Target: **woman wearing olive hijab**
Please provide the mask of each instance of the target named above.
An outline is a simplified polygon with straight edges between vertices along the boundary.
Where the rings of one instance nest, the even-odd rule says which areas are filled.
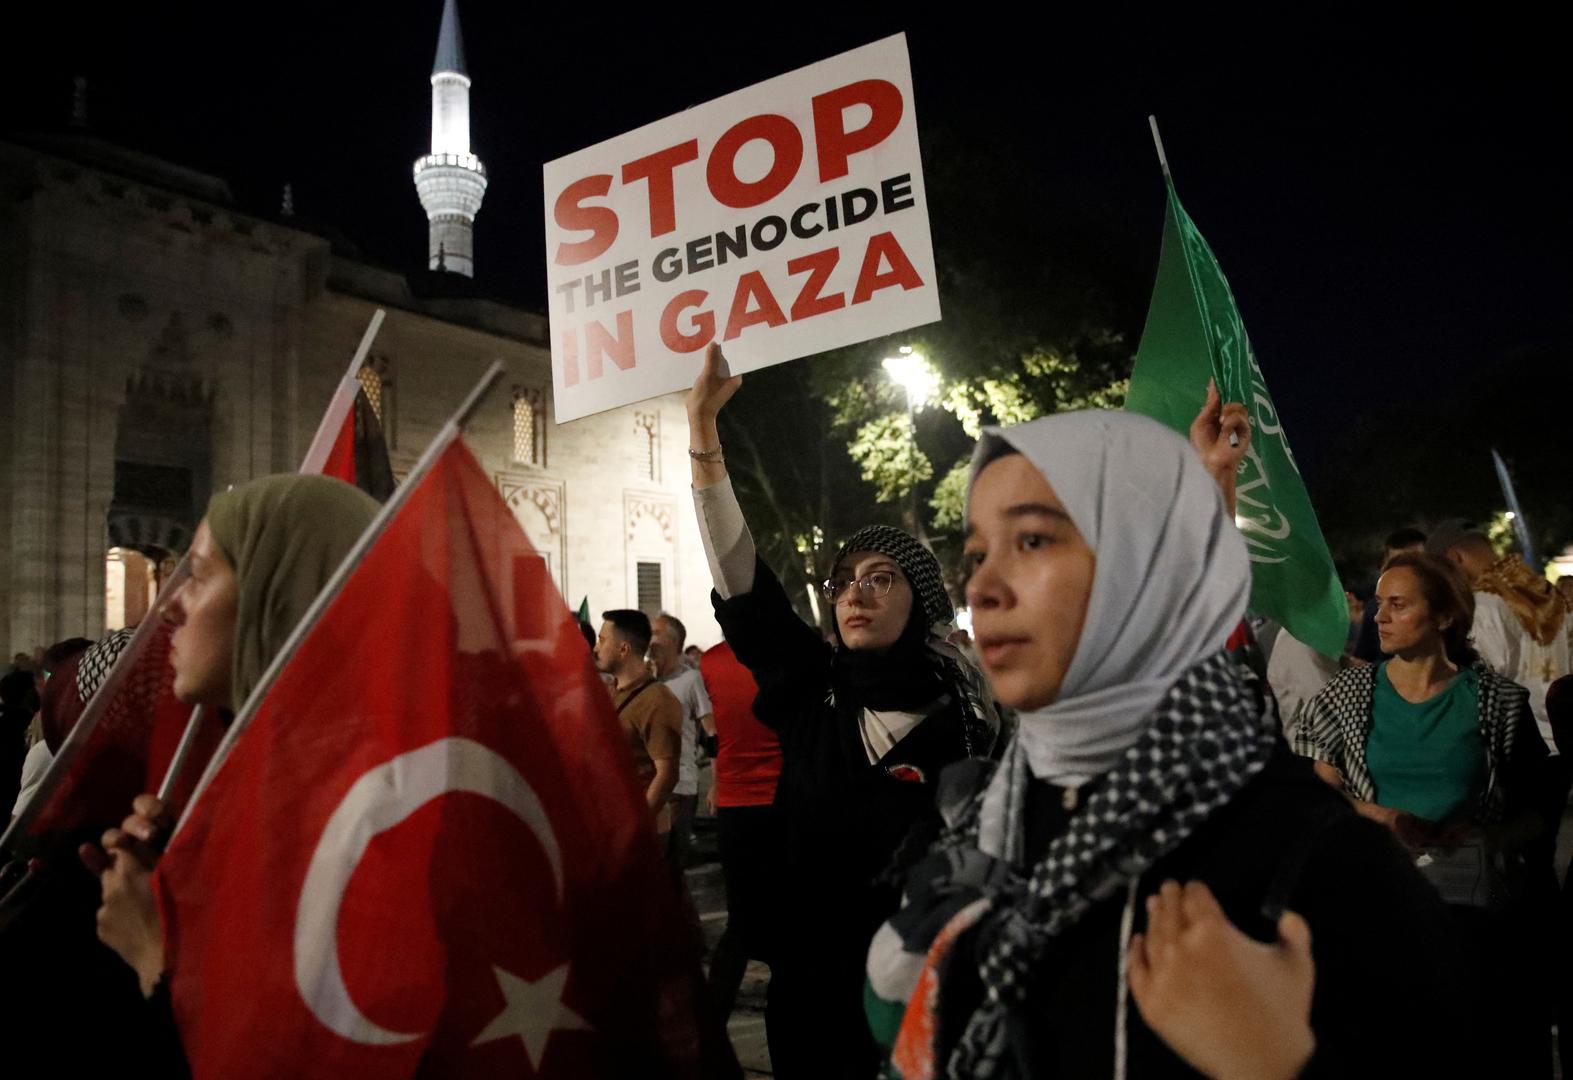
[[[171,651],[175,694],[181,701],[218,709],[227,719],[242,706],[327,581],[375,517],[379,504],[359,489],[333,478],[282,474],[258,479],[214,497],[192,541],[190,577],[167,603],[165,616],[176,624]],[[102,851],[85,844],[82,859],[100,874],[103,902],[98,919],[100,937],[134,968],[145,995],[152,995],[164,971],[163,941],[149,879],[155,858],[154,836],[170,824],[158,799],[143,794],[122,827],[105,833]]]
[[[998,766],[969,762],[944,777],[936,841],[906,875],[905,906],[877,934],[868,961],[869,1017],[897,1075],[979,1078],[1147,1076],[1286,1077],[1301,1075],[1448,1075],[1473,1049],[1437,939],[1447,928],[1440,901],[1383,831],[1362,819],[1284,746],[1263,685],[1224,650],[1245,609],[1251,579],[1247,551],[1213,481],[1183,440],[1151,420],[1121,412],[1063,414],[1009,429],[988,429],[975,455],[968,511],[969,598],[982,665],[999,701],[1018,710],[1019,728]]]

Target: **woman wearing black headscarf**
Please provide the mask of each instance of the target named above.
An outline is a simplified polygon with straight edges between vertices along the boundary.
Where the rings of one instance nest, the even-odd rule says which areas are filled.
[[[977,670],[945,640],[954,615],[935,557],[909,534],[888,526],[864,527],[843,543],[822,591],[835,610],[833,646],[796,615],[780,582],[758,558],[724,467],[715,418],[742,381],[727,377],[721,352],[713,344],[688,399],[695,504],[716,587],[713,601],[725,638],[759,685],[755,714],[781,736],[783,766],[775,801],[785,839],[777,863],[771,986],[766,1019],[773,1067],[778,1078],[870,1076],[879,1058],[862,1016],[862,967],[870,937],[899,901],[894,885],[878,880],[913,823],[932,805],[938,772],[950,762],[990,753],[999,722]]]

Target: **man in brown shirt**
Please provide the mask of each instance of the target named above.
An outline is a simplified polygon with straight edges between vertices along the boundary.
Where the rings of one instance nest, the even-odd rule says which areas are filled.
[[[596,669],[614,679],[613,703],[629,743],[637,776],[646,787],[646,800],[656,818],[657,832],[664,837],[670,829],[669,798],[677,782],[684,714],[682,705],[669,689],[653,678],[644,660],[652,637],[650,620],[642,611],[621,609],[604,612],[594,651]]]

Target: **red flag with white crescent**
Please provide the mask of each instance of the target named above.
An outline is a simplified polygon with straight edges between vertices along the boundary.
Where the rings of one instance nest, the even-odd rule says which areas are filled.
[[[198,794],[155,872],[174,1012],[195,1077],[489,1076],[570,1078],[736,1076],[738,1068],[722,1035],[699,1022],[698,940],[684,916],[613,711],[578,629],[538,556],[470,451],[457,438],[418,481],[291,655]]]
[[[136,795],[158,790],[192,715],[192,707],[174,699],[173,674],[168,657],[173,628],[160,615],[188,573],[184,559],[164,585],[144,621],[115,662],[116,669],[84,713],[78,729],[68,737],[50,774],[19,821],[15,846],[33,851],[73,848],[80,839],[97,839],[103,830],[122,821]],[[381,425],[355,375],[382,317],[379,311],[328,405],[300,471],[332,476],[358,486],[382,502],[392,494],[394,482]],[[178,813],[222,735],[218,724],[209,716],[195,734],[188,762],[166,802]]]
[[[26,835],[35,850],[45,850],[57,843],[66,847],[83,838],[95,839],[102,830],[124,818],[137,794],[157,790],[191,716],[192,707],[175,700],[169,654],[172,626],[150,615],[150,624],[139,628],[114,664],[125,668],[101,687],[106,699],[89,719],[91,727],[75,733],[62,745],[55,784],[37,795],[26,819]],[[206,757],[216,747],[220,732],[217,724],[209,721],[199,733],[196,752]],[[182,807],[196,779],[192,774],[172,792],[171,805]],[[186,575],[183,565],[166,588],[177,588]]]

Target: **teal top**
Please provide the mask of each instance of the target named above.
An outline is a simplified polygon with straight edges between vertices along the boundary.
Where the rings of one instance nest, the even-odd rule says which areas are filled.
[[[1487,750],[1479,729],[1479,686],[1476,672],[1462,668],[1447,689],[1420,703],[1409,702],[1391,685],[1385,661],[1378,666],[1373,699],[1373,721],[1365,753],[1378,805],[1405,810],[1435,823],[1448,820],[1472,804],[1484,788],[1487,772]]]

